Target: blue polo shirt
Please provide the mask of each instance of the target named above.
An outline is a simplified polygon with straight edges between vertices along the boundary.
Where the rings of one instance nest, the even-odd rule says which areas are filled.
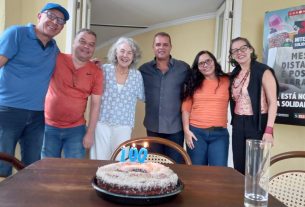
[[[57,46],[55,40],[51,40],[45,48],[36,35],[35,30],[35,25],[29,24],[26,26],[13,26],[4,31],[4,32],[0,37],[0,55],[4,56],[9,59],[6,64],[0,68],[0,105],[37,111],[42,111],[44,108],[44,102],[50,79],[54,69],[56,61],[56,57],[59,51]]]

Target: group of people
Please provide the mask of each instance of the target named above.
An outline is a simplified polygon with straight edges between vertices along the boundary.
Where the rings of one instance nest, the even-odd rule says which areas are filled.
[[[131,38],[121,37],[109,48],[107,65],[92,60],[96,42],[96,34],[88,29],[81,29],[74,38],[72,54],[65,54],[60,52],[53,38],[60,33],[69,17],[69,13],[59,4],[49,3],[39,12],[37,25],[15,26],[9,28],[0,36],[0,151],[13,155],[18,141],[20,144],[22,161],[27,165],[45,157],[61,157],[62,152],[66,158],[84,158],[86,149],[90,149],[90,159],[109,159],[119,144],[130,139],[135,119],[136,104],[138,100],[145,102],[145,114],[144,123],[148,136],[167,138],[183,147],[184,142],[193,164],[227,166],[229,139],[227,124],[228,106],[230,102],[233,129],[232,140],[234,168],[243,173],[245,169],[245,139],[261,139],[273,143],[273,127],[276,115],[278,85],[273,70],[266,65],[256,61],[255,49],[246,38],[238,37],[231,41],[229,61],[236,68],[229,74],[224,73],[212,52],[204,50],[197,54],[191,67],[186,63],[171,56],[172,43],[170,35],[164,32],[155,33],[153,43],[154,59],[137,68],[141,53],[138,44]],[[182,163],[182,158],[177,152],[163,145],[151,145],[150,151],[165,154],[178,163]],[[0,175],[11,175],[11,167],[0,161]],[[88,124],[84,117],[89,96],[91,96]]]
[[[234,168],[243,174],[245,171],[245,157],[246,139],[255,139],[273,143],[273,126],[275,121],[277,109],[278,83],[275,75],[273,69],[264,64],[258,62],[255,50],[248,40],[242,37],[238,37],[230,41],[229,61],[234,68],[232,72],[228,74],[224,73],[221,68],[214,55],[208,51],[200,51],[196,56],[191,69],[191,74],[187,80],[183,96],[182,111],[182,117],[185,140],[187,147],[187,151],[191,158],[193,164],[202,165],[206,165],[227,166],[229,142],[229,136],[227,128],[227,111],[228,105],[230,102],[232,131],[232,147]]]

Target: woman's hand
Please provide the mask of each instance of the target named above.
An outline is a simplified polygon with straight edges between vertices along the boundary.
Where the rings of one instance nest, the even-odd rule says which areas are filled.
[[[83,145],[85,149],[90,149],[91,147],[94,143],[94,139],[92,134],[88,133],[86,133],[83,139]]]
[[[185,141],[187,145],[190,149],[194,149],[195,147],[193,142],[193,138],[196,142],[197,140],[197,139],[195,135],[189,130],[185,131],[184,130],[185,137]]]
[[[268,133],[264,133],[263,136],[262,140],[266,142],[271,143],[271,146],[275,145],[274,144],[274,139],[272,134]]]

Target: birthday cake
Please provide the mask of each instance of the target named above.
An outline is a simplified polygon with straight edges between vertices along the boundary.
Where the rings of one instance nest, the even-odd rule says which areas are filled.
[[[147,162],[143,163],[133,162],[119,162],[99,167],[96,173],[97,184],[100,188],[113,193],[127,195],[141,195],[146,196],[167,194],[172,192],[176,189],[178,182],[178,178],[177,174],[173,172],[170,168],[158,163]]]

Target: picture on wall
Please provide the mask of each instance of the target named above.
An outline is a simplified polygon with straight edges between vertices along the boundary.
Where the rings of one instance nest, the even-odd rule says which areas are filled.
[[[296,7],[273,11],[266,12],[264,24],[263,53],[263,62],[274,69],[278,80],[279,81],[280,91],[278,99],[278,111],[276,121],[276,123],[295,125],[305,125],[305,5]]]

